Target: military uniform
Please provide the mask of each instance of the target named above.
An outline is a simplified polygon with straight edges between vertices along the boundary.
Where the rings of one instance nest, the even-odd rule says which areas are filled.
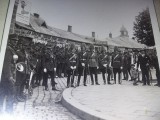
[[[144,54],[145,55],[141,55],[138,57],[137,68],[138,68],[140,64],[140,68],[142,72],[142,79],[143,85],[146,85],[146,82],[149,86],[150,85],[149,74],[150,67],[149,64],[150,66],[150,61],[151,61],[148,55]]]
[[[48,83],[47,85],[48,81],[48,78],[50,75],[51,79],[52,90],[56,90],[55,85],[58,83],[56,83],[54,78],[55,76],[55,71],[54,71],[56,67],[56,59],[54,55],[48,51],[46,51],[44,56],[43,63],[43,67],[44,71],[43,75],[44,73],[43,78],[43,86],[45,86],[45,90],[48,90]]]
[[[62,49],[58,48],[57,47],[56,52],[57,66],[56,72],[58,76],[58,77],[62,77],[62,73],[63,63],[63,55],[62,51],[63,53]]]
[[[26,54],[23,48],[16,51],[16,52],[18,56],[17,65],[16,63],[17,68],[16,75],[16,84],[15,82],[16,88],[16,92],[17,100],[20,101],[24,101],[26,97],[24,94],[24,88],[26,84],[26,81],[29,75],[29,71],[28,60],[26,58]]]
[[[70,86],[70,82],[71,82],[71,86],[72,87],[74,87],[74,81],[75,71],[77,68],[78,63],[77,60],[77,54],[71,51],[69,51],[68,53],[67,51],[66,58],[66,66],[67,76],[68,74],[67,79],[67,87],[69,87]],[[71,81],[70,81],[70,78],[72,74],[72,76]]]
[[[131,69],[131,56],[127,53],[124,54],[124,56],[123,56],[123,63],[125,63],[125,64],[123,64],[123,75],[124,75],[124,78],[125,80],[128,80],[128,78],[130,74],[130,69]],[[129,74],[129,75],[128,75]]]
[[[85,87],[86,85],[87,73],[88,67],[88,63],[87,58],[88,54],[87,51],[85,52],[82,51],[78,53],[78,75],[79,73],[78,77],[77,86],[79,86],[80,82],[81,76],[84,75],[84,80],[83,83]]]
[[[111,61],[110,60],[110,56],[107,54],[103,52],[103,53],[100,54],[98,58],[99,66],[100,71],[102,72],[102,77],[105,85],[106,83],[105,73],[108,74],[107,81],[109,85],[110,83],[111,69],[110,71],[109,65]]]
[[[89,70],[91,78],[92,85],[94,85],[93,74],[95,75],[95,84],[98,85],[99,85],[98,80],[97,72],[98,64],[98,58],[97,54],[93,51],[89,51],[88,56],[88,60]]]
[[[159,86],[160,88],[160,72],[158,59],[157,55],[152,55],[152,59],[151,59],[154,67],[156,71],[157,82],[156,86]]]
[[[113,53],[112,60],[112,64],[114,77],[115,85],[116,83],[116,75],[118,72],[118,80],[119,84],[121,84],[120,79],[121,81],[121,69],[123,64],[122,61],[122,57],[119,53],[115,53],[114,55]]]
[[[15,69],[14,66],[13,56],[15,52],[11,47],[7,47],[4,61],[2,73],[0,85],[0,112],[2,112],[4,99],[5,99],[5,96],[7,96],[7,101],[5,105],[6,105],[6,112],[11,113],[13,112],[13,107],[15,92],[15,84],[13,79],[14,77],[13,73],[15,72],[11,71]]]

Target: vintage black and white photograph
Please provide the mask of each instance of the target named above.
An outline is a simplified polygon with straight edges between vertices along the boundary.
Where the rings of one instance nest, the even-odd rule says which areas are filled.
[[[160,75],[157,46],[158,41],[157,36],[160,32],[155,29],[156,24],[158,28],[157,20],[154,9],[154,2],[151,0],[15,0],[13,3],[12,13],[8,13],[11,17],[7,38],[1,42],[5,51],[4,58],[1,58],[3,64],[0,82],[0,119],[5,120],[160,120]],[[2,43],[6,40],[6,45]]]

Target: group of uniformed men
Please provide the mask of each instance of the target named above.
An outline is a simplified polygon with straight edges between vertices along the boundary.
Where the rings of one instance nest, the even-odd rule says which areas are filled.
[[[159,70],[158,59],[155,50],[153,53],[155,54],[147,55],[146,50],[136,51],[128,51],[126,50],[123,52],[115,46],[114,52],[106,51],[102,45],[101,51],[95,51],[93,44],[90,44],[88,48],[86,44],[82,43],[80,50],[76,48],[74,44],[67,45],[61,48],[55,44],[52,46],[48,46],[42,45],[38,43],[33,45],[33,43],[29,44],[22,38],[21,40],[10,39],[7,47],[4,62],[1,80],[0,87],[0,111],[2,110],[3,102],[6,95],[7,95],[8,99],[6,106],[6,112],[13,112],[13,104],[16,100],[16,102],[23,101],[26,99],[26,95],[24,93],[24,87],[28,87],[31,85],[33,87],[40,86],[42,78],[43,80],[42,84],[47,91],[48,89],[48,80],[50,76],[51,82],[52,90],[57,90],[56,85],[55,77],[67,77],[67,87],[78,87],[81,81],[83,76],[83,85],[87,87],[87,81],[88,77],[86,76],[90,75],[91,85],[100,85],[98,81],[98,75],[101,71],[104,84],[111,84],[111,80],[113,80],[116,85],[116,76],[118,72],[118,83],[121,84],[122,75],[120,74],[123,73],[124,80],[129,80],[131,65],[135,63],[137,70],[140,66],[142,73],[142,79],[143,85],[150,85],[150,67],[153,66],[156,70],[157,82],[156,86],[160,86],[160,75]],[[27,84],[29,86],[26,86],[27,79],[29,79],[31,84]],[[75,76],[79,76],[78,77],[77,81],[73,81]],[[18,58],[15,57],[17,54]]]

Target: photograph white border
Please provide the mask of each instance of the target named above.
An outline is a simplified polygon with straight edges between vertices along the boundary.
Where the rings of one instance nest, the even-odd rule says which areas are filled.
[[[10,0],[9,5],[8,12],[6,16],[6,20],[4,28],[4,32],[2,36],[3,36],[1,42],[1,47],[0,45],[1,49],[0,54],[0,60],[1,58],[0,63],[0,76],[1,76],[3,65],[5,53],[8,40],[9,33],[11,22],[13,11],[15,0]]]

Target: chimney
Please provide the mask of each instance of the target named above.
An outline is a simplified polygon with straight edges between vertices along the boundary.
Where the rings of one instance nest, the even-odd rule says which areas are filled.
[[[72,32],[72,26],[68,25],[68,32]]]
[[[39,18],[39,14],[35,13],[34,12],[34,16],[37,18]]]
[[[92,37],[95,38],[95,32],[92,32]]]
[[[109,38],[112,38],[112,33],[110,32],[109,34]]]

